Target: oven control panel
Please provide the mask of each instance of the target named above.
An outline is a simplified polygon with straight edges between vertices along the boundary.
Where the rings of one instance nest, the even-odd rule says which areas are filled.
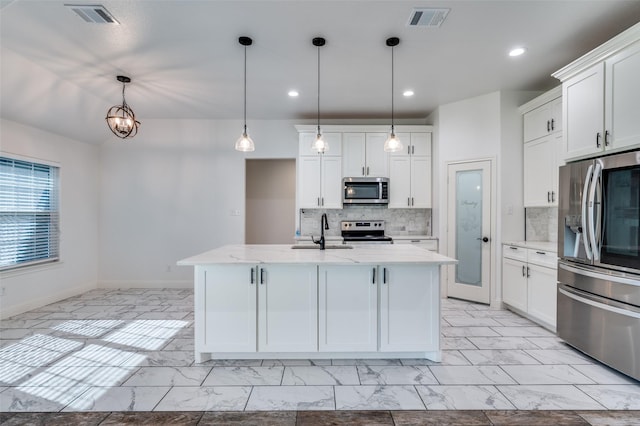
[[[371,231],[373,230],[378,231],[384,231],[385,227],[385,223],[384,220],[363,220],[361,221],[341,221],[341,231]]]

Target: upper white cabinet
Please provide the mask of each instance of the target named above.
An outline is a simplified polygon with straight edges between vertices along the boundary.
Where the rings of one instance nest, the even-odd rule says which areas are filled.
[[[324,154],[313,153],[311,146],[316,137],[316,133],[300,133],[300,154],[297,165],[298,187],[298,200],[300,208],[342,208],[342,195],[341,191],[342,179],[342,133],[323,133],[324,138],[329,144],[329,150]]]
[[[403,151],[391,153],[389,162],[390,194],[389,208],[431,208],[431,133],[424,133],[397,133],[405,147]]]
[[[385,133],[343,132],[342,156],[343,154],[343,177],[388,177],[389,173],[388,166],[388,154],[384,150],[384,143],[388,135]]]
[[[558,174],[559,166],[563,163],[561,151],[562,147],[562,124],[561,111],[562,107],[561,86],[558,86],[520,107],[519,111],[523,114],[523,137],[524,141],[523,158],[524,207],[542,207],[557,206],[558,198]]]
[[[608,152],[622,151],[640,146],[640,102],[640,77],[640,23],[636,25],[552,75],[561,80],[563,89],[564,143],[564,160],[584,158]]]

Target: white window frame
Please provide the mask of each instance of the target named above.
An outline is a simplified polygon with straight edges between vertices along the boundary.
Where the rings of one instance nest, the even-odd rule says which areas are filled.
[[[12,271],[31,266],[60,261],[60,165],[54,162],[12,154],[0,151],[1,165],[8,165],[9,168],[0,167],[0,272]],[[17,193],[16,175],[22,178],[22,194]],[[13,173],[16,163],[25,174]],[[32,220],[27,220],[30,215]]]

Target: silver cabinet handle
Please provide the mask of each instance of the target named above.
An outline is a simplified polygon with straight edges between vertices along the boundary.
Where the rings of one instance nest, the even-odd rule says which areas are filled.
[[[413,207],[414,203],[414,199],[415,198],[411,197],[411,204]]]
[[[411,148],[411,153],[414,154],[415,154],[415,146],[412,145]]]
[[[551,194],[549,190],[547,193],[547,197],[549,204],[551,201]]]
[[[264,272],[265,272],[264,268],[260,268],[260,283],[262,286],[265,282],[264,277]]]
[[[321,197],[321,206],[324,206],[324,197]]]
[[[366,167],[362,166],[362,175],[365,176],[365,168]]]
[[[551,202],[555,202],[555,191],[551,191]]]
[[[551,128],[549,119],[547,122],[547,132],[550,132]]]
[[[551,122],[551,129],[552,131],[555,130],[555,121],[552,117]]]
[[[522,269],[522,275],[523,277],[527,276],[525,274],[525,268],[526,268],[523,264]]]
[[[609,136],[610,134],[608,130],[605,131],[604,142],[605,146],[609,146],[610,144],[609,140]]]
[[[255,282],[255,272],[253,267],[251,267],[250,278],[250,284],[254,284]]]
[[[376,282],[376,270],[375,266],[372,270],[372,284],[375,284]]]
[[[600,148],[601,147],[601,143],[600,138],[601,140],[601,135],[599,131],[596,136],[596,144],[597,148]]]
[[[540,251],[536,251],[537,254],[543,255],[547,255],[547,253],[545,252]]]
[[[387,279],[387,268],[385,268],[387,267],[383,268],[383,283],[386,284],[387,284],[388,280]]]
[[[408,152],[407,153],[409,156],[411,153],[411,148],[408,144],[407,148]]]
[[[410,202],[410,198],[408,197],[407,201],[407,205],[410,206],[411,205]]]
[[[366,174],[368,177],[369,173],[369,166],[367,166],[366,169]]]
[[[530,277],[530,267],[528,266],[527,265],[526,272],[527,270],[526,277]]]
[[[320,197],[318,197],[317,200],[317,205],[320,206]]]

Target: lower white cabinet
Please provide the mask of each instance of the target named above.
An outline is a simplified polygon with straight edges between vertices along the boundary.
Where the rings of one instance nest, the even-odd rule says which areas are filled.
[[[256,307],[257,297],[255,268],[247,265],[213,265],[196,267],[194,298],[195,302],[195,353],[210,352],[255,352],[257,348]]]
[[[439,309],[432,308],[439,305],[439,266],[408,265],[399,267],[394,265],[388,266],[378,266],[378,283],[380,290],[380,311],[379,350],[391,352],[396,351],[430,351],[437,350],[439,346],[439,325],[440,317]]]
[[[439,287],[439,265],[327,265],[305,264],[270,264],[250,265],[225,264],[219,265],[196,266],[195,293],[195,342],[196,362],[204,362],[212,353],[249,356],[292,354],[302,354],[307,357],[323,352],[327,355],[387,352],[428,353],[439,358]]]
[[[327,352],[344,351],[377,351],[377,286],[376,282],[377,268],[369,266],[353,266],[329,265],[319,267],[319,307],[318,314],[319,350]]]
[[[556,328],[557,286],[557,256],[556,252],[538,250],[525,248],[512,245],[504,245],[502,262],[503,268],[503,299],[504,303],[526,315],[531,319],[541,324],[552,328]]]
[[[280,265],[271,264],[258,266],[258,352],[317,351],[317,267],[313,265]]]

